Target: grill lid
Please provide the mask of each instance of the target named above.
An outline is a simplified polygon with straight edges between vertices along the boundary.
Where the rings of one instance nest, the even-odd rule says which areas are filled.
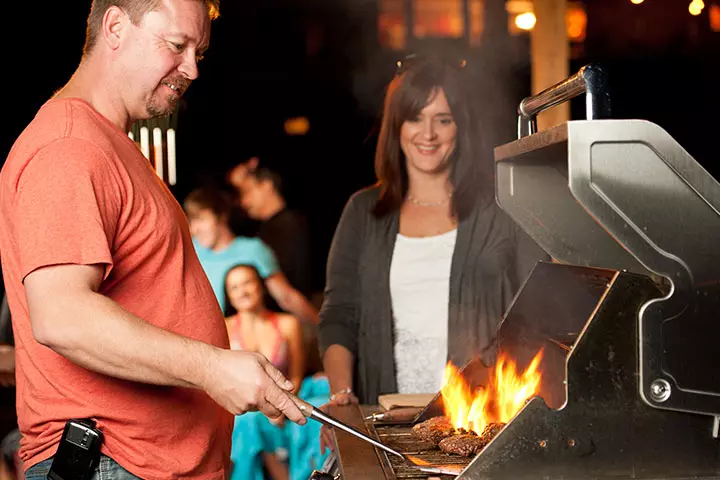
[[[495,149],[496,198],[500,206],[552,257],[564,263],[633,272],[659,279],[664,276],[670,286],[667,297],[648,302],[639,312],[641,396],[654,407],[687,411],[720,412],[720,373],[716,368],[716,339],[720,337],[720,249],[715,246],[720,234],[720,184],[704,169],[663,128],[644,120],[599,120],[588,101],[588,120],[572,121],[545,131],[529,135]],[[520,109],[521,123],[542,110],[586,91],[586,68],[575,76],[523,102]],[[657,396],[658,384],[672,394]],[[547,100],[544,105],[538,103],[538,98]],[[523,105],[533,106],[530,112]]]

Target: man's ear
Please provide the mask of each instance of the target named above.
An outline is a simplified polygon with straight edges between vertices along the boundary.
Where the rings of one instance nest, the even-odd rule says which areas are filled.
[[[117,6],[111,6],[106,11],[103,17],[102,30],[102,36],[107,45],[113,50],[116,50],[120,46],[122,36],[130,20],[127,14],[122,9]]]

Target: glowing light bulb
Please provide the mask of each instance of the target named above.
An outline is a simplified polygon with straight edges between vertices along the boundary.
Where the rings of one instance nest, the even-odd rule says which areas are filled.
[[[705,6],[703,1],[701,0],[692,0],[688,8],[690,14],[694,16],[700,15],[704,7]]]
[[[536,23],[536,19],[535,15],[531,12],[528,12],[517,15],[515,18],[515,24],[519,29],[526,30],[532,30]]]
[[[632,3],[636,5],[642,4],[645,1],[643,0],[631,0],[631,4]]]

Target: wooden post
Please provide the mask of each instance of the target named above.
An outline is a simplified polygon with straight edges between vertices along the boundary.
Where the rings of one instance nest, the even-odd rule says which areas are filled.
[[[531,59],[532,93],[535,94],[564,79],[569,76],[569,44],[567,35],[565,15],[566,11],[566,0],[534,0],[534,11],[537,21],[535,26],[531,33]],[[570,120],[570,104],[566,102],[540,114],[538,118],[538,130],[542,130]]]

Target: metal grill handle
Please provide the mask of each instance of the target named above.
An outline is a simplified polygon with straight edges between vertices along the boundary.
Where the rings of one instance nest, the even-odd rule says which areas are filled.
[[[586,97],[586,119],[591,120],[611,117],[611,104],[608,91],[607,76],[604,70],[598,64],[590,64],[583,67],[574,75],[556,84],[533,96],[523,98],[518,107],[518,139],[537,132],[537,115],[543,111],[585,93]]]

